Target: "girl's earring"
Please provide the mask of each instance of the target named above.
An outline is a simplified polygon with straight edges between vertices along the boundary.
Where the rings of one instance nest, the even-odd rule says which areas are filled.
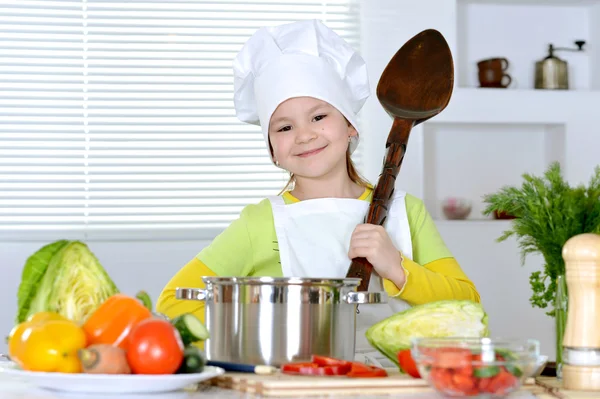
[[[275,164],[278,168],[279,167],[279,163],[278,160],[275,160]]]
[[[348,139],[349,144],[352,140],[352,136],[349,136]]]

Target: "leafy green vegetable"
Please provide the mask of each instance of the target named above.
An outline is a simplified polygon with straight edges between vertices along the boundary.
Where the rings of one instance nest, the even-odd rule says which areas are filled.
[[[28,258],[23,269],[17,296],[18,310],[16,320],[16,324],[25,321],[30,309],[31,302],[35,296],[40,283],[47,269],[49,263],[53,256],[69,243],[67,240],[60,240],[44,246]]]
[[[431,337],[436,338],[456,336],[465,337],[484,337],[489,334],[487,314],[481,305],[473,301],[463,300],[443,300],[415,306],[402,312],[397,313],[371,326],[366,333],[366,337],[370,344],[394,363],[399,366],[397,355],[399,351],[410,348],[412,339],[416,337]]]
[[[543,271],[531,272],[530,279],[532,294],[530,301],[532,306],[542,308],[554,303],[557,277],[565,273],[565,267],[562,255],[562,248],[568,239],[581,233],[600,233],[600,166],[596,167],[587,187],[583,185],[572,187],[563,179],[560,164],[554,161],[548,168],[542,177],[536,177],[529,174],[522,174],[524,181],[521,188],[505,186],[495,193],[484,196],[484,200],[488,205],[483,213],[488,215],[495,211],[508,213],[516,217],[512,222],[512,228],[504,232],[496,241],[503,241],[513,236],[518,240],[521,251],[521,261],[524,265],[527,254],[540,253],[545,261]],[[547,315],[555,316],[554,309]]]
[[[76,322],[83,323],[91,313],[95,311],[99,305],[112,295],[119,291],[95,256],[84,243],[77,241],[72,241],[63,246],[51,257],[45,266],[41,260],[38,267],[46,270],[37,287],[30,295],[31,299],[29,309],[19,309],[19,315],[24,314],[23,320],[35,313],[42,311],[51,311],[56,312]],[[49,259],[46,256],[43,260]]]

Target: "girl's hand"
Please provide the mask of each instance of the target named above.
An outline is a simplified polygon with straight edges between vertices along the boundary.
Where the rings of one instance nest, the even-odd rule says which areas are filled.
[[[390,280],[399,287],[403,286],[406,278],[401,263],[401,257],[400,253],[391,240],[383,226],[371,224],[359,224],[352,233],[348,255],[350,259],[361,257],[365,258],[370,262],[381,277]]]

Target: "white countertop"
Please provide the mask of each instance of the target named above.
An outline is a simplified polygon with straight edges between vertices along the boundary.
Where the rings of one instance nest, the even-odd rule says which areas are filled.
[[[0,376],[0,398],[5,399],[112,399],[192,399],[210,398],[231,399],[254,398],[261,398],[261,396],[243,393],[238,391],[207,386],[202,386],[201,390],[192,392],[180,391],[164,393],[148,394],[87,394],[66,393],[55,391],[44,390],[33,387],[22,381],[10,378],[4,376]],[[334,395],[312,396],[309,398],[315,398],[336,397],[350,399],[362,399],[366,398],[375,399],[388,399],[392,398],[411,399],[442,399],[441,395],[431,392],[417,394],[413,393],[394,395],[364,395],[338,396]],[[528,392],[519,392],[510,396],[509,399],[536,399],[536,396]]]
[[[58,391],[39,388],[23,377],[3,373],[0,366],[0,399],[196,399],[209,398],[232,399],[272,397],[246,393],[235,390],[200,384],[197,390],[184,390],[160,393],[140,394],[75,393]],[[373,399],[383,398],[420,399],[442,399],[444,398],[431,390],[423,393],[409,392],[403,394],[375,395],[371,393],[361,395],[359,391],[354,395],[344,395],[296,396],[300,398],[329,398],[333,397],[349,399],[362,399],[366,398]],[[506,399],[536,399],[535,395],[526,391],[520,391]]]

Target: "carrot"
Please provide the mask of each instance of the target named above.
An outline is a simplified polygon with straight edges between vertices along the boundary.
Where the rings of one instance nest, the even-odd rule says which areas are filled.
[[[125,351],[118,347],[107,344],[95,344],[78,351],[78,356],[81,363],[84,373],[95,374],[131,374],[131,370],[127,360]]]

